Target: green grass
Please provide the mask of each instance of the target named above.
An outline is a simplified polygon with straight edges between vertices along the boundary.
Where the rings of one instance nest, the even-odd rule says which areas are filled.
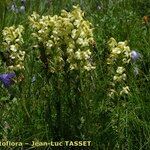
[[[23,36],[24,40],[23,48],[26,52],[25,62],[24,78],[21,82],[14,84],[10,89],[16,98],[9,100],[10,96],[8,90],[0,84],[0,139],[5,139],[11,141],[29,142],[38,140],[41,141],[58,141],[69,140],[78,141],[82,140],[91,141],[93,147],[77,148],[79,149],[102,150],[150,150],[150,101],[150,83],[150,22],[147,24],[142,23],[142,17],[145,15],[150,15],[149,8],[150,3],[145,0],[136,0],[132,1],[128,0],[102,0],[100,3],[99,0],[88,0],[84,1],[80,0],[65,0],[53,1],[49,4],[44,0],[31,0],[27,2],[26,14],[17,14],[7,10],[8,4],[0,3],[1,12],[0,19],[0,33],[7,26],[17,25],[22,24],[25,28],[25,32]],[[85,13],[85,18],[93,24],[94,30],[94,35],[96,43],[96,50],[93,50],[93,60],[96,65],[96,70],[83,74],[79,72],[69,73],[46,74],[42,63],[38,61],[37,52],[32,49],[33,40],[31,38],[31,29],[28,25],[28,17],[34,10],[43,15],[52,14],[50,15],[60,14],[61,9],[72,10],[73,4],[78,4]],[[116,97],[115,101],[107,97],[109,85],[111,78],[107,69],[107,59],[109,55],[109,50],[107,44],[110,37],[114,37],[118,41],[123,41],[127,40],[131,50],[137,50],[142,56],[141,60],[137,60],[136,65],[139,69],[139,74],[135,77],[133,73],[133,63],[128,68],[128,84],[130,88],[130,96],[123,97]],[[2,61],[0,68],[0,73],[6,72],[6,65]],[[35,83],[31,81],[34,75],[36,79]],[[0,43],[2,43],[2,34],[0,34]],[[0,147],[0,149],[10,149],[7,147]],[[63,149],[69,150],[71,147],[64,147]],[[49,149],[59,149],[56,146]],[[19,7],[21,2],[17,1]],[[46,149],[44,146],[40,149]],[[97,9],[99,5],[101,9]],[[8,124],[8,129],[5,125]],[[20,149],[15,147],[14,149]]]

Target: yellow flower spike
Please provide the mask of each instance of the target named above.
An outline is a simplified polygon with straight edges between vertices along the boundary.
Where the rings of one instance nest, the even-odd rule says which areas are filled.
[[[3,47],[9,51],[9,59],[10,57],[13,61],[13,65],[8,66],[8,68],[12,70],[16,70],[16,68],[23,68],[23,64],[25,52],[20,50],[21,46],[21,45],[23,42],[22,34],[24,30],[24,27],[21,25],[20,24],[17,28],[14,26],[9,27],[5,27],[3,31],[2,30],[3,36]],[[19,67],[16,67],[17,66]]]
[[[117,43],[115,39],[113,38],[111,38],[108,43],[108,44],[110,48],[110,55],[108,59],[107,57],[107,64],[109,65],[109,69],[113,68],[111,73],[113,74],[113,81],[112,81],[114,84],[114,90],[118,92],[117,93],[121,96],[125,94],[129,94],[129,87],[127,86],[122,87],[122,89],[120,92],[120,85],[119,88],[115,86],[118,82],[124,84],[125,86],[127,78],[126,71],[127,64],[130,62],[131,58],[131,51],[129,46],[127,46],[127,41]],[[111,97],[113,94],[113,92],[110,92],[109,94],[112,99],[113,98],[115,97]],[[116,69],[116,64],[120,64],[119,65]],[[117,71],[112,71],[115,70]]]
[[[51,69],[50,70],[55,72],[59,70],[63,69],[62,54],[67,56],[67,62],[69,63],[71,71],[72,70],[80,69],[83,70],[90,70],[95,68],[95,66],[92,66],[91,62],[89,59],[91,55],[90,46],[90,42],[94,41],[93,36],[93,29],[91,29],[91,23],[83,19],[84,14],[80,8],[79,6],[74,6],[73,10],[70,12],[68,12],[64,10],[61,11],[61,15],[60,16],[54,15],[56,16],[48,16],[34,17],[37,15],[32,15],[29,17],[30,23],[33,29],[35,29],[33,33],[32,32],[33,37],[37,39],[39,43],[40,42],[43,43],[43,44],[46,49],[45,53],[46,52],[47,56],[50,56],[51,60],[49,60],[49,65]],[[55,51],[55,53],[51,52],[51,51],[54,47]],[[84,66],[86,66],[86,69],[84,69]],[[58,66],[59,63],[59,68]],[[56,69],[55,67],[56,64]]]

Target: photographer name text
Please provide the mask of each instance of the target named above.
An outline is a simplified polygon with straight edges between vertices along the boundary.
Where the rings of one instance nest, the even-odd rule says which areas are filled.
[[[0,146],[3,147],[21,147],[26,145],[34,147],[48,146],[55,147],[66,146],[70,146],[68,147],[73,146],[77,147],[80,146],[78,147],[85,146],[91,146],[91,141],[53,141],[47,142],[33,141],[30,143],[17,142],[9,141],[0,141]]]

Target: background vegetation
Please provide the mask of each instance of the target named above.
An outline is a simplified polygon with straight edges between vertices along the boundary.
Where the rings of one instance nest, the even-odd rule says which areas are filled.
[[[17,13],[10,10],[12,3],[11,1],[0,0],[0,33],[7,26],[17,25],[22,24],[25,28],[23,50],[26,51],[25,64],[25,71],[21,73],[24,76],[19,83],[13,84],[8,91],[1,83],[0,92],[0,139],[12,141],[30,142],[34,140],[44,141],[79,140],[87,140],[92,141],[92,147],[86,147],[86,149],[97,150],[150,150],[150,144],[150,86],[150,17],[143,21],[143,16],[150,16],[150,2],[146,0],[96,0],[27,0],[25,12],[21,12]],[[96,48],[93,48],[93,60],[96,65],[96,70],[81,75],[78,71],[68,75],[59,73],[60,74],[46,75],[43,66],[38,60],[36,53],[31,47],[32,41],[30,38],[31,30],[28,26],[28,16],[34,11],[42,15],[52,14],[51,15],[59,14],[62,9],[69,11],[72,10],[72,6],[78,4],[85,13],[85,18],[93,24],[94,30],[94,36],[96,43]],[[109,50],[107,44],[110,37],[114,37],[118,41],[123,41],[127,40],[131,50],[136,50],[143,56],[136,62],[136,66],[139,70],[138,75],[134,75],[133,63],[128,69],[128,84],[130,88],[130,96],[122,97],[116,97],[114,101],[108,97],[108,89],[111,78],[107,69],[107,59],[109,55]],[[6,66],[1,57],[0,73],[5,73]],[[15,2],[19,9],[21,2],[17,0]],[[2,41],[2,33],[0,36],[0,44]],[[13,95],[14,99],[10,100],[10,95]],[[65,149],[75,149],[70,147],[62,148]],[[0,149],[10,149],[2,147]],[[57,149],[55,147],[49,149]],[[44,147],[41,149],[48,149]],[[78,149],[85,149],[80,147]],[[25,149],[30,149],[26,147]]]

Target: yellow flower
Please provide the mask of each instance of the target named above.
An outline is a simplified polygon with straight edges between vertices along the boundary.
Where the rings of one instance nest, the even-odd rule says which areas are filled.
[[[73,18],[74,17],[75,19],[82,20],[83,18],[84,14],[80,8],[79,6],[73,6],[74,9],[71,13]]]
[[[116,41],[112,36],[108,42],[109,47],[113,48],[118,45],[117,44],[117,42]]]
[[[73,54],[74,50],[71,48],[67,48],[67,53],[72,54]]]
[[[85,59],[86,60],[90,58],[91,54],[90,50],[86,50],[88,51],[84,51],[82,54],[84,60]]]
[[[126,80],[127,77],[125,73],[123,74],[122,75],[122,80]]]
[[[73,24],[74,24],[75,27],[76,25],[77,29],[80,25],[81,23],[81,20],[75,20]]]
[[[116,71],[118,74],[122,74],[125,70],[125,68],[123,67],[118,67]]]
[[[123,86],[122,92],[121,90],[120,95],[126,94],[130,94],[129,93],[130,90],[128,86],[124,87]]]
[[[10,45],[10,50],[14,52],[17,52],[17,49],[15,45]]]
[[[130,59],[124,58],[123,57],[122,61],[124,64],[128,64],[129,63],[131,59],[129,58]]]
[[[71,36],[74,40],[77,36],[77,31],[78,30],[74,29],[73,28]]]
[[[83,38],[78,38],[76,41],[77,44],[82,45],[83,41]]]
[[[117,82],[122,82],[120,81],[126,80],[126,74],[125,73],[121,75],[115,75],[113,78],[113,80]]]
[[[78,69],[77,68],[77,64],[76,63],[74,64],[70,64],[70,70]]]
[[[88,71],[95,69],[96,67],[91,65],[89,62],[88,64],[84,66],[84,69]]]
[[[11,59],[15,59],[16,58],[16,54],[14,53],[13,52],[10,56]]]
[[[48,40],[46,43],[47,48],[51,49],[51,48],[54,44],[55,43],[51,40]]]
[[[113,98],[116,93],[117,95],[117,93],[114,89],[110,89],[110,92],[108,94],[109,97]]]
[[[118,81],[120,78],[119,77],[115,75],[113,78],[114,81]]]
[[[117,47],[121,49],[125,49],[123,48],[127,45],[127,41],[123,41],[125,42],[118,42],[118,43]]]
[[[22,34],[24,29],[25,28],[21,25],[20,24],[17,28],[14,26],[9,27],[5,27],[2,33],[3,33],[3,45],[5,49],[10,50],[9,52],[9,56],[13,61],[13,65],[8,66],[9,69],[23,68],[23,64],[25,52],[20,50],[21,49],[21,45],[23,42]]]
[[[112,54],[117,55],[121,53],[121,49],[117,47],[112,49]]]
[[[82,55],[80,54],[82,54],[80,48],[79,50],[75,52],[75,57],[77,60],[81,60],[82,59]]]
[[[64,17],[68,17],[68,12],[65,10],[61,10],[61,16]]]

